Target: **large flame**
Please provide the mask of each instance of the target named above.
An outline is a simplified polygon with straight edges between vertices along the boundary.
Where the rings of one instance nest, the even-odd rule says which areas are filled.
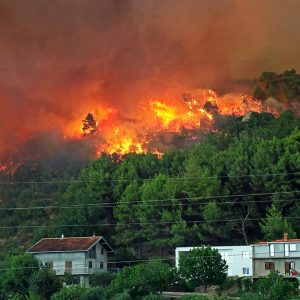
[[[92,145],[95,158],[104,152],[110,154],[117,153],[120,157],[130,152],[141,153],[151,152],[160,156],[165,151],[174,145],[170,142],[174,136],[185,133],[185,139],[192,141],[197,140],[200,133],[213,130],[214,119],[219,115],[232,115],[241,116],[251,112],[260,112],[265,110],[261,102],[247,95],[232,93],[221,96],[211,89],[198,89],[188,93],[178,94],[168,94],[158,98],[146,97],[137,102],[129,115],[127,109],[125,113],[110,105],[104,105],[102,100],[99,106],[96,101],[82,107],[80,116],[69,123],[65,123],[59,128],[66,142],[76,140],[84,144]],[[26,158],[23,153],[27,151],[22,150],[15,159],[7,160],[0,160],[0,172],[9,172],[22,161],[37,159],[28,152]],[[5,152],[5,143],[1,143],[0,151]],[[14,146],[17,150],[24,142],[23,140]],[[25,142],[31,138],[24,138]]]
[[[179,97],[164,99],[148,99],[140,101],[135,112],[136,118],[124,121],[119,112],[114,109],[106,109],[107,114],[102,114],[102,118],[97,118],[97,107],[95,110],[95,117],[99,125],[98,141],[96,137],[95,142],[99,143],[97,153],[99,155],[103,152],[111,154],[115,153],[122,155],[132,152],[139,153],[143,153],[150,151],[154,153],[161,154],[161,149],[155,146],[152,140],[156,133],[180,133],[184,130],[198,129],[202,131],[214,130],[212,126],[216,114],[242,116],[249,112],[260,112],[264,109],[261,102],[246,95],[240,94],[227,94],[223,96],[218,96],[216,92],[210,89],[200,89],[189,93],[185,93]]]

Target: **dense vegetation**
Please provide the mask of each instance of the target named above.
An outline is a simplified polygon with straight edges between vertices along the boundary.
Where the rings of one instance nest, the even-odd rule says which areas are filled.
[[[300,157],[299,152],[300,147],[299,119],[290,111],[285,111],[277,119],[268,113],[251,113],[250,118],[234,117],[224,118],[215,132],[207,134],[202,142],[185,149],[174,149],[164,154],[161,159],[153,154],[129,154],[122,159],[116,156],[103,155],[78,172],[78,167],[64,170],[50,164],[33,167],[24,165],[20,167],[11,179],[2,174],[0,220],[3,245],[2,250],[6,253],[16,245],[28,246],[41,237],[50,236],[58,236],[63,233],[67,236],[100,234],[105,236],[116,249],[124,247],[137,257],[173,254],[175,246],[209,244],[215,245],[228,244],[245,244],[264,238],[279,238],[284,231],[289,231],[291,235],[300,235],[300,226],[297,218],[300,208],[298,201]]]
[[[193,291],[197,286],[207,293],[202,296],[192,293],[182,298],[187,300],[222,299],[231,299],[238,296],[243,300],[253,299],[268,300],[299,299],[299,294],[297,281],[287,281],[278,273],[273,271],[267,277],[261,278],[254,282],[249,279],[237,278],[226,278],[226,264],[219,252],[208,247],[194,249],[188,256],[182,257],[179,270],[160,260],[152,260],[129,267],[125,267],[119,274],[114,274],[114,278],[110,278],[109,283],[102,279],[108,275],[104,273],[94,274],[93,285],[88,288],[68,282],[72,275],[66,274],[62,277],[57,277],[54,272],[43,266],[32,256],[28,254],[12,257],[9,268],[0,274],[0,300],[6,300],[10,299],[19,300],[126,300],[163,300],[163,291]],[[208,292],[207,287],[213,288]],[[195,264],[200,268],[194,268]]]
[[[300,93],[299,75],[292,70],[281,74],[265,73],[257,81],[255,91],[257,97],[267,100],[269,96],[275,97],[292,110],[285,110],[276,118],[270,113],[251,113],[244,117],[228,116],[216,116],[214,131],[207,134],[198,141],[184,148],[170,150],[160,158],[153,154],[129,154],[124,157],[103,155],[90,163],[75,160],[71,157],[50,157],[34,164],[30,163],[20,166],[13,175],[0,173],[0,260],[2,269],[9,268],[14,264],[7,258],[13,254],[22,253],[38,239],[49,236],[73,236],[99,234],[105,236],[116,250],[115,261],[128,261],[161,257],[167,262],[173,263],[174,247],[183,245],[188,246],[207,244],[215,245],[234,244],[248,244],[258,240],[280,238],[285,231],[291,236],[300,236],[299,214],[300,136],[300,120],[297,116],[297,100]],[[18,284],[25,285],[22,289],[33,293],[44,279],[51,275],[46,272],[28,276],[27,281],[13,282],[19,275],[12,272],[7,273],[4,281],[19,289]],[[138,266],[134,274],[154,272],[157,265],[147,269],[143,266]],[[165,278],[169,278],[168,269],[160,266]],[[119,299],[129,299],[127,295],[121,295]],[[151,282],[148,292],[153,292]],[[116,266],[121,267],[127,263],[123,262]],[[61,290],[67,293],[71,290]]]

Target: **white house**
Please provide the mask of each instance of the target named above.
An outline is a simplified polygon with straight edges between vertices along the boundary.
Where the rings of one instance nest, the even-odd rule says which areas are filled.
[[[63,237],[59,238],[46,238],[42,239],[26,251],[32,254],[45,265],[54,270],[57,275],[64,275],[66,272],[76,276],[79,280],[80,284],[87,286],[89,285],[89,275],[98,272],[107,272],[108,253],[113,252],[112,248],[102,236],[82,237]]]
[[[252,246],[216,246],[210,248],[216,249],[219,251],[222,257],[226,262],[228,266],[228,276],[237,276],[241,277],[248,276],[253,276],[252,257]],[[177,247],[175,251],[175,261],[177,269],[179,265],[179,259],[180,255],[186,255],[191,249],[198,248],[196,247]]]

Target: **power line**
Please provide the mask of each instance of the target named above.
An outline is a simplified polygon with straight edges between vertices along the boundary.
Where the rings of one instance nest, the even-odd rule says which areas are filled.
[[[77,183],[88,183],[111,182],[133,182],[144,181],[142,182],[153,181],[157,178],[137,178],[135,179],[109,179],[87,180],[73,180],[51,181],[0,181],[0,185],[4,185],[25,184],[56,184]],[[296,175],[300,175],[300,172],[291,172],[289,173],[274,173],[256,174],[234,175],[209,176],[187,177],[166,177],[167,179],[176,180],[185,180],[204,179],[208,179],[231,178],[236,178],[259,177],[277,176]]]
[[[118,202],[112,206],[112,204],[90,203],[84,204],[84,203],[73,205],[62,206],[58,205],[46,206],[24,207],[10,207],[0,208],[0,211],[10,211],[27,210],[50,209],[77,209],[93,207],[106,208],[113,208],[118,207]],[[206,205],[212,202],[195,202],[185,203],[181,203],[149,204],[145,204],[142,200],[136,203],[132,206],[140,206],[138,205],[153,207],[162,206],[178,206],[199,205]],[[282,202],[299,201],[300,198],[294,198],[290,199],[279,199],[257,200],[247,200],[246,203],[255,203],[278,202]],[[220,202],[216,203],[219,205],[234,204],[241,203],[235,200],[234,201]],[[123,202],[129,205],[133,202]],[[161,201],[166,201],[166,199],[161,199]],[[172,200],[181,200],[175,198]],[[191,198],[185,198],[186,201]]]
[[[145,206],[151,206],[188,205],[204,204],[208,204],[211,202],[193,202],[185,204],[186,203],[162,204],[164,205],[154,204],[144,204],[142,200],[137,201],[119,201],[114,204],[110,202],[98,203],[84,203],[68,205],[48,205],[42,206],[20,207],[0,207],[0,211],[28,210],[47,209],[66,209],[70,208],[72,209],[76,208],[91,207],[96,207],[111,208],[116,207],[120,204],[134,204],[138,205],[142,203]],[[243,194],[231,195],[211,196],[207,196],[175,198],[156,199],[152,200],[147,200],[147,202],[157,202],[174,201],[191,200],[210,199],[235,198],[254,196],[267,196],[279,194],[284,194],[299,193],[300,191],[297,190],[293,191],[278,192],[268,193],[261,193]],[[300,199],[296,198],[291,199],[276,199],[272,201],[279,201],[277,202],[286,201],[291,201],[300,200]],[[271,199],[269,200],[247,200],[247,202],[268,202],[273,200]],[[238,201],[232,201],[228,202],[220,202],[217,204],[226,204],[235,203]]]
[[[16,229],[21,228],[19,229],[40,228],[57,228],[64,227],[68,228],[75,227],[86,227],[117,226],[140,225],[168,225],[180,223],[197,224],[213,223],[232,222],[239,222],[243,220],[244,222],[255,221],[263,220],[264,218],[260,217],[262,218],[249,218],[245,220],[242,219],[244,218],[228,219],[203,220],[184,220],[182,219],[178,221],[170,221],[146,222],[120,223],[109,223],[87,224],[74,224],[52,225],[25,225],[5,226],[1,226],[0,229]],[[286,219],[300,219],[300,216],[294,216],[296,217],[288,216],[287,215]]]

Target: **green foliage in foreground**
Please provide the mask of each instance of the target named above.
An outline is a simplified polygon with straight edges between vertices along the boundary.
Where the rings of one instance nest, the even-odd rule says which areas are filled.
[[[152,261],[134,266],[130,267],[125,267],[122,271],[112,282],[110,287],[114,292],[119,293],[126,291],[133,297],[146,295],[150,293],[154,293],[161,292],[169,285],[172,280],[173,273],[171,268],[166,264],[158,260],[152,260]]]
[[[57,276],[50,270],[43,268],[35,258],[32,255],[27,254],[19,256],[13,256],[11,259],[10,265],[7,271],[2,274],[0,280],[1,294],[0,299],[8,299],[13,297],[23,299],[27,298],[32,299],[39,298],[47,300],[50,299],[51,295],[58,291],[62,286],[62,284]]]
[[[188,285],[194,288],[200,285],[206,290],[208,286],[213,285],[218,285],[222,284],[225,280],[227,276],[227,271],[228,267],[223,259],[217,249],[213,249],[210,247],[193,248],[188,254],[180,257],[179,264],[179,273],[186,281]]]
[[[295,291],[295,287],[296,286],[284,279],[284,277],[277,272],[272,271],[268,276],[260,278],[256,284],[255,289],[258,293],[266,296],[266,299],[271,300],[283,300],[288,299],[292,296],[294,289]]]

